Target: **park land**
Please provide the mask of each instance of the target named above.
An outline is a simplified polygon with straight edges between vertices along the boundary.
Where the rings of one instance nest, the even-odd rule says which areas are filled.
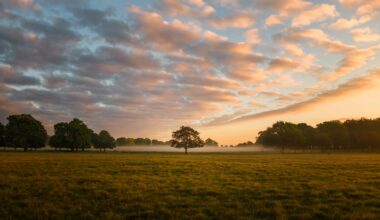
[[[380,219],[380,154],[355,153],[316,153],[300,154],[262,153],[199,154],[191,153],[187,155],[172,153],[108,153],[0,152],[0,219],[123,219],[127,218],[150,219],[209,219],[295,219]]]

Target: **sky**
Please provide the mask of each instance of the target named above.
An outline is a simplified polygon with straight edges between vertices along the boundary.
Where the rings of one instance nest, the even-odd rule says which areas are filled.
[[[294,122],[306,122],[313,125],[323,121],[366,117],[372,119],[380,116],[380,0],[346,0],[326,1],[286,0],[118,0],[111,1],[62,0],[1,0],[0,8],[0,121],[6,124],[6,117],[11,114],[31,114],[43,123],[51,135],[55,123],[70,120],[75,117],[85,121],[88,126],[97,132],[105,128],[116,137],[146,137],[169,140],[172,132],[182,125],[192,126],[200,131],[202,138],[210,137],[222,144],[235,144],[249,140],[254,141],[259,131],[280,120]]]

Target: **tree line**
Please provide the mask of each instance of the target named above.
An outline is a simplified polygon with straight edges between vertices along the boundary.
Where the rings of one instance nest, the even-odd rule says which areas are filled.
[[[156,139],[144,138],[132,138],[120,137],[116,139],[116,145],[119,146],[155,146],[170,145],[170,141],[161,141]]]
[[[155,139],[143,138],[130,138],[120,137],[115,140],[109,132],[105,130],[101,130],[98,134],[87,126],[84,122],[77,118],[75,118],[68,122],[60,122],[54,125],[54,133],[50,138],[47,133],[47,132],[42,123],[29,114],[21,114],[19,115],[11,115],[7,117],[8,123],[4,125],[0,123],[0,146],[17,149],[18,148],[22,148],[25,152],[29,149],[33,149],[35,150],[49,145],[57,150],[61,150],[82,151],[93,147],[100,150],[112,149],[118,146],[122,146],[143,145],[147,146],[154,145],[167,145],[175,147],[182,146],[180,141],[173,136],[173,140],[167,141],[160,141]],[[185,129],[185,136],[180,136],[179,139],[185,137],[186,148],[199,147],[204,145],[217,146],[217,142],[209,138],[204,142],[198,137],[202,141],[194,142],[193,139],[189,142],[188,137],[195,134],[199,135],[199,133],[191,128],[187,127],[180,127]],[[187,146],[191,144],[194,146]]]
[[[374,119],[367,119],[363,118],[358,120],[351,120],[341,121],[337,120],[322,122],[313,127],[305,123],[294,124],[294,123],[280,121],[275,123],[270,127],[263,131],[260,130],[256,143],[266,146],[279,148],[283,150],[288,149],[317,150],[325,151],[326,150],[355,150],[376,151],[380,150],[380,118]]]
[[[17,149],[18,148],[22,148],[25,152],[29,149],[36,149],[44,147],[48,145],[56,149],[69,149],[72,151],[84,150],[84,149],[93,147],[102,150],[100,149],[115,148],[115,140],[108,131],[103,130],[98,133],[96,133],[91,129],[82,121],[76,118],[75,118],[69,122],[61,122],[54,125],[54,136],[49,137],[46,130],[40,121],[28,114],[21,114],[19,115],[11,115],[7,117],[8,123],[4,125],[0,123],[0,146]]]

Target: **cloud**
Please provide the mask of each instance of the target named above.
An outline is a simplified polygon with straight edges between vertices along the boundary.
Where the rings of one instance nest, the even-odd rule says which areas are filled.
[[[336,9],[334,5],[322,4],[320,5],[315,7],[309,10],[303,11],[298,15],[292,19],[292,26],[303,26],[311,24],[313,22],[318,22],[326,20],[326,19],[335,17],[339,16],[339,14]]]
[[[365,65],[369,60],[372,57],[376,54],[375,49],[376,48],[368,48],[366,49],[356,49],[351,51],[339,62],[339,66],[332,72],[321,79],[324,81],[331,81],[335,80],[340,77],[344,76],[353,71]]]
[[[4,83],[8,85],[17,86],[37,85],[41,84],[39,79],[34,77],[28,76],[22,73],[16,72],[13,67],[7,64],[4,64],[0,65],[0,80]]]
[[[12,26],[8,25],[2,25],[0,28],[0,51],[4,56],[3,62],[10,64],[16,68],[21,68],[25,69],[29,68],[42,69],[51,68],[51,67],[65,64],[69,59],[66,52],[73,48],[76,42],[80,41],[80,37],[78,34],[71,30],[71,25],[66,19],[57,17],[54,21],[50,22],[41,21],[37,20],[27,19],[14,15],[12,20],[20,24]]]
[[[288,15],[295,12],[302,10],[312,5],[312,4],[306,1],[300,0],[254,0],[253,2],[258,5],[257,6],[274,11],[279,14]]]
[[[246,41],[251,44],[257,44],[261,42],[260,33],[259,34],[259,29],[255,28],[248,30],[245,32]]]
[[[190,26],[176,19],[169,23],[169,22],[164,21],[162,17],[156,13],[145,12],[136,6],[131,6],[128,10],[134,17],[134,21],[135,29],[141,34],[143,39],[155,49],[162,50],[178,50],[183,49],[191,44],[195,43],[201,39],[201,31],[199,28]]]
[[[268,27],[278,25],[283,23],[282,19],[284,19],[281,16],[277,15],[270,15],[265,21],[265,26]]]
[[[239,13],[241,14],[235,14],[230,16],[226,16],[221,18],[211,18],[208,20],[210,23],[212,25],[217,28],[221,29],[232,28],[247,28],[251,27],[254,23],[255,21],[251,16],[244,13]]]
[[[327,52],[332,53],[342,53],[347,52],[355,48],[354,46],[346,44],[340,41],[336,40],[330,39],[326,33],[319,29],[298,29],[292,28],[280,34],[275,36],[275,39],[280,42],[286,42],[299,43],[304,40],[308,40],[315,45],[321,46],[326,49]]]
[[[290,59],[284,58],[283,59],[275,58],[270,61],[268,69],[271,71],[278,71],[282,72],[287,70],[296,68],[298,65],[297,63]]]
[[[362,89],[367,89],[370,87],[376,87],[375,79],[376,81],[380,75],[380,70],[375,70],[369,74],[362,77],[356,78],[351,80],[346,83],[339,86],[335,89],[325,91],[319,94],[315,97],[311,99],[294,104],[281,108],[262,112],[244,116],[227,121],[221,121],[217,119],[208,123],[204,126],[213,126],[223,124],[228,124],[243,121],[251,120],[255,120],[282,114],[303,111],[310,107],[329,100],[332,98],[343,96]]]
[[[2,2],[0,4],[0,8],[3,7],[7,7],[7,8],[11,7],[15,7],[24,9],[28,9],[35,10],[39,8],[38,5],[33,2],[33,0],[2,0]]]
[[[339,0],[339,2],[343,5],[347,7],[356,7],[356,14],[359,16],[364,16],[364,15],[368,16],[372,19],[374,19],[378,17],[379,16],[380,2],[380,1],[376,0]]]
[[[119,47],[108,47],[104,46],[102,47],[98,47],[94,53],[87,53],[81,54],[78,58],[77,63],[78,69],[80,72],[93,74],[98,73],[122,73],[127,71],[131,68],[143,70],[146,69],[155,69],[159,67],[158,61],[154,59],[151,55],[145,53],[141,53],[134,51],[127,52],[123,49]]]
[[[375,33],[374,34],[368,26],[367,28],[357,29],[352,30],[351,32],[354,40],[358,42],[373,42],[380,41],[380,34]]]
[[[370,19],[370,17],[368,16],[363,16],[358,19],[352,18],[349,20],[342,18],[339,19],[334,23],[329,26],[331,29],[340,30],[346,29],[350,29],[361,24],[367,23]]]
[[[162,13],[168,15],[177,17],[178,16],[183,16],[199,18],[204,18],[211,15],[215,12],[215,9],[201,0],[191,0],[187,1],[175,0],[162,0],[157,3],[157,6]],[[185,2],[189,3],[191,4],[186,4]],[[195,8],[193,7],[191,6],[195,6]]]

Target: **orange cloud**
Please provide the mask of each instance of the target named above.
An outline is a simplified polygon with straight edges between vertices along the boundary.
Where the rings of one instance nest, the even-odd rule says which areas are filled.
[[[229,28],[247,28],[251,27],[254,23],[255,21],[253,17],[244,13],[240,13],[242,14],[237,14],[220,18],[210,18],[208,21],[216,28],[222,29]]]
[[[349,20],[342,18],[339,19],[334,23],[329,26],[332,29],[338,30],[349,29],[353,27],[357,26],[361,24],[367,23],[371,19],[370,16],[363,16],[358,19],[353,18]]]
[[[281,24],[283,23],[282,20],[281,16],[277,15],[270,15],[265,21],[265,26],[268,27]]]
[[[311,24],[313,22],[318,22],[326,20],[326,19],[335,17],[339,15],[334,5],[323,4],[318,6],[317,6],[312,9],[304,11],[303,11],[297,16],[292,20],[292,26],[303,26]]]
[[[217,125],[228,124],[244,121],[261,119],[286,113],[296,112],[304,110],[312,106],[318,105],[319,103],[330,100],[332,98],[348,95],[359,90],[367,89],[372,87],[376,87],[379,80],[380,74],[380,70],[374,70],[369,74],[362,77],[355,78],[348,82],[339,86],[335,89],[329,90],[321,93],[315,97],[311,99],[281,108],[273,110],[266,111],[237,118],[228,121],[216,119],[204,125],[211,126]]]
[[[259,35],[259,30],[255,28],[251,29],[245,32],[245,37],[247,42],[251,44],[257,44],[261,42],[261,39]]]
[[[368,26],[367,28],[359,29],[355,29],[351,31],[352,35],[354,40],[358,42],[371,42],[380,41],[380,34],[375,33],[374,34]]]

